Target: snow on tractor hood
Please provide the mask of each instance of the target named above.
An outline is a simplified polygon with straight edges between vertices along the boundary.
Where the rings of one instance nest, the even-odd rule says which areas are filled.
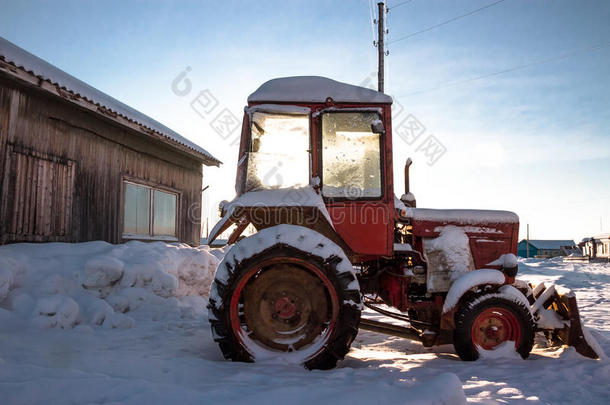
[[[471,225],[489,223],[505,223],[510,224],[519,222],[518,216],[514,213],[509,211],[489,210],[446,209],[405,208],[405,217],[417,221],[421,221],[447,223],[454,223],[462,225]]]

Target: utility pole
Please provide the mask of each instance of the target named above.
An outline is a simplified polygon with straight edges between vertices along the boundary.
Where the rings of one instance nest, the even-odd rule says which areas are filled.
[[[529,222],[527,225],[526,242],[526,257],[529,258]]]
[[[386,12],[385,2],[380,1],[378,4],[378,17],[377,21],[378,27],[378,38],[377,42],[378,54],[378,91],[384,93],[384,55],[385,57],[384,43],[385,29],[384,24],[385,10]]]

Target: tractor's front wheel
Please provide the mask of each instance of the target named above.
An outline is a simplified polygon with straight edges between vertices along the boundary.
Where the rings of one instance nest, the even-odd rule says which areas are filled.
[[[456,352],[461,359],[467,361],[473,361],[479,359],[479,350],[493,350],[506,342],[514,342],[514,348],[524,359],[528,357],[533,346],[535,331],[535,321],[529,309],[522,303],[494,294],[487,294],[470,300],[462,304],[456,314],[456,328],[454,332],[454,347]]]
[[[334,367],[339,359],[343,359],[357,333],[360,316],[360,296],[355,277],[351,271],[345,271],[345,262],[340,270],[338,264],[347,259],[331,255],[323,257],[284,243],[279,243],[243,259],[235,260],[230,253],[235,249],[238,253],[245,244],[250,244],[247,238],[235,245],[225,259],[231,261],[225,274],[218,274],[212,287],[213,293],[209,304],[210,322],[214,338],[227,359],[248,362],[276,358],[284,362],[299,363],[310,369],[326,369]]]

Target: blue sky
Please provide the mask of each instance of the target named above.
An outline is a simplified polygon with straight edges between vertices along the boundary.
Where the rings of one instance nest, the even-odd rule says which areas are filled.
[[[482,11],[389,46],[386,90],[405,108],[394,119],[395,125],[411,113],[426,127],[425,136],[434,135],[448,151],[431,167],[415,143],[411,146],[395,137],[395,183],[398,195],[402,190],[402,163],[407,156],[413,157],[412,186],[420,207],[509,209],[520,215],[523,237],[526,223],[531,223],[531,238],[579,238],[600,232],[600,217],[604,232],[610,231],[610,131],[610,46],[465,84],[446,87],[438,84],[465,80],[602,44],[610,45],[610,1],[507,0]],[[210,117],[202,118],[188,104],[199,91],[208,89],[220,103],[240,118],[247,95],[269,78],[296,75],[320,75],[355,84],[363,83],[377,67],[368,1],[229,1],[225,2],[115,1],[0,1],[0,35],[114,97],[155,118],[206,148],[225,163],[220,169],[205,169],[203,183],[212,185],[205,195],[213,213],[219,200],[232,198],[237,146],[217,135],[209,126]],[[389,41],[492,3],[488,0],[458,1],[414,0],[389,11]],[[183,98],[172,93],[171,82],[187,65],[193,90]],[[387,2],[390,8],[401,0]]]

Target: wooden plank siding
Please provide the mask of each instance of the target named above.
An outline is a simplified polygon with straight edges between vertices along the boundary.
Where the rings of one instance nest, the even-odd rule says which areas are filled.
[[[55,96],[48,95],[34,87],[12,81],[0,75],[0,214],[0,243],[23,241],[56,241],[77,242],[93,240],[103,240],[113,243],[122,243],[123,180],[127,179],[178,192],[177,225],[176,233],[178,240],[198,246],[200,238],[200,218],[189,218],[189,209],[196,212],[201,206],[202,166],[200,161],[159,141],[153,140]]]
[[[66,239],[71,230],[71,211],[74,185],[75,161],[64,161],[29,150],[9,145],[5,164],[9,175],[2,192],[15,198],[7,198],[2,210],[0,217],[5,218],[5,230],[8,238],[18,240],[41,240],[47,237],[58,237],[54,240]]]

